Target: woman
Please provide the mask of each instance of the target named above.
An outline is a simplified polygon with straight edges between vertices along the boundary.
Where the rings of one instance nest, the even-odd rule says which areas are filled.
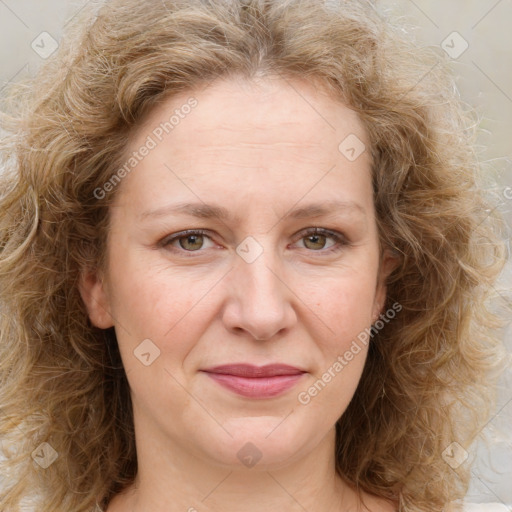
[[[493,329],[498,324],[483,303],[504,261],[496,218],[487,211],[466,121],[436,54],[414,48],[371,8],[358,2],[192,1],[139,2],[115,0],[104,4],[97,17],[78,20],[56,55],[39,74],[11,126],[12,136],[5,139],[0,274],[2,292],[0,431],[9,442],[3,467],[7,476],[1,496],[2,510],[14,510],[31,495],[36,510],[77,512],[208,511],[459,511],[469,477],[467,448],[485,422],[501,353]]]

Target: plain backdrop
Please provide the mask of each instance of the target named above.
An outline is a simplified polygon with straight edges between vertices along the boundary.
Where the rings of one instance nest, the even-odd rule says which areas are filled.
[[[503,213],[512,227],[512,67],[511,63],[512,37],[512,0],[384,0],[376,3],[378,7],[388,9],[398,16],[405,17],[411,32],[420,44],[435,46],[441,51],[450,51],[461,97],[476,109],[480,117],[482,157],[486,162],[486,170],[498,181],[492,189],[495,204]],[[87,5],[100,4],[100,0],[0,0],[0,97],[5,84],[33,73],[60,39],[63,28],[69,20]],[[483,431],[479,443],[468,449],[470,458],[476,459],[468,501],[512,504],[512,372],[510,368],[502,379],[496,412]],[[496,290],[498,304],[512,322],[510,284],[512,280],[510,261]],[[512,352],[512,324],[510,320],[504,334],[506,343]]]

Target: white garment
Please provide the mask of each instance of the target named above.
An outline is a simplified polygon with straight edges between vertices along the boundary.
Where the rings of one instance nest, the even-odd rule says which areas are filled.
[[[478,504],[468,503],[464,503],[463,512],[512,512],[512,506],[508,507],[506,505],[497,503],[482,503]]]

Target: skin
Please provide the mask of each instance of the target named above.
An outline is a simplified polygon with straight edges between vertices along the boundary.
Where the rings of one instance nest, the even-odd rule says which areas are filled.
[[[108,265],[105,271],[83,271],[80,289],[92,322],[101,329],[114,326],[132,394],[139,471],[135,483],[112,500],[107,512],[232,511],[298,511],[319,512],[365,510],[353,489],[335,473],[335,424],[351,400],[364,367],[366,346],[306,405],[299,403],[298,394],[310,387],[350,346],[356,336],[378,318],[386,298],[385,279],[396,263],[387,252],[380,253],[372,194],[369,153],[365,150],[354,162],[347,159],[337,146],[352,133],[368,146],[367,135],[356,113],[305,81],[266,78],[251,82],[230,78],[193,93],[199,104],[120,183],[112,209],[108,242]],[[260,365],[279,362],[298,367],[306,372],[296,386],[277,397],[262,399],[245,398],[225,389],[200,370],[214,365],[242,362]],[[157,105],[127,144],[127,157],[143,145],[149,135],[193,94],[189,91]],[[222,205],[233,219],[198,218],[181,212],[155,216],[142,214],[184,201]],[[332,208],[330,212],[293,219],[289,212],[313,203],[325,205],[330,201],[358,203],[358,208]],[[159,356],[146,367],[133,353],[145,338],[161,350]],[[235,250],[250,235],[263,252],[249,264]],[[250,441],[262,458],[251,469],[241,462],[236,453]],[[363,493],[369,511],[393,511],[394,505]],[[170,235],[189,229],[206,229],[207,237],[169,241]],[[329,235],[316,237],[304,230],[318,226],[340,234],[341,242]]]

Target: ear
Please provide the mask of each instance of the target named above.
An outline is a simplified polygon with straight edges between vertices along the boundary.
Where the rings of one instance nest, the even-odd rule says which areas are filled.
[[[386,281],[388,277],[399,264],[400,260],[399,255],[387,248],[385,248],[381,257],[377,279],[377,283],[372,315],[372,323],[374,323],[379,317],[382,312],[386,299]]]
[[[110,306],[107,291],[102,277],[97,270],[83,269],[80,275],[79,284],[79,291],[88,311],[89,317],[93,325],[99,328],[106,329],[114,325],[112,317],[110,313]]]

